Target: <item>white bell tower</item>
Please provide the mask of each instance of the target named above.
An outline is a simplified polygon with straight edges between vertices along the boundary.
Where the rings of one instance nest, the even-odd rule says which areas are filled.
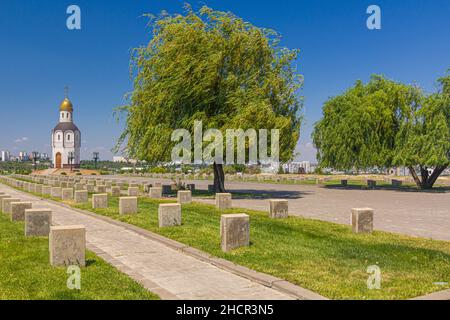
[[[73,122],[73,106],[71,102],[68,98],[68,89],[66,86],[65,91],[65,97],[59,108],[59,123],[52,131],[52,136],[53,164],[54,168],[79,168],[80,164],[81,134],[81,132]]]

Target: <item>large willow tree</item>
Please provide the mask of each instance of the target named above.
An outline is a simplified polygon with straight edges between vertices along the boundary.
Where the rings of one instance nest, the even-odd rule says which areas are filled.
[[[280,36],[273,31],[256,27],[230,13],[220,12],[204,7],[197,13],[187,6],[185,15],[162,15],[151,22],[153,37],[147,46],[134,49],[131,61],[135,87],[128,97],[129,104],[118,109],[126,114],[126,127],[118,142],[116,150],[122,149],[131,157],[155,163],[171,161],[171,150],[175,143],[170,140],[173,129],[186,129],[193,133],[194,121],[202,121],[205,129],[212,128],[219,129],[225,137],[225,130],[230,128],[243,129],[280,129],[280,161],[286,161],[292,157],[299,135],[301,119],[300,115],[301,103],[295,92],[302,86],[302,79],[295,71],[292,65],[297,56],[297,50],[290,50],[279,46]],[[224,192],[224,176],[222,164],[214,163],[215,189]]]
[[[379,76],[373,76],[370,82],[365,84],[359,81],[351,88],[341,95],[329,99],[323,106],[323,119],[316,123],[312,138],[318,150],[318,159],[321,165],[342,170],[355,169],[365,169],[374,167],[385,168],[402,165],[408,167],[417,185],[424,189],[432,188],[437,179],[450,163],[450,76],[440,78],[438,92],[426,96],[419,88],[398,83]]]

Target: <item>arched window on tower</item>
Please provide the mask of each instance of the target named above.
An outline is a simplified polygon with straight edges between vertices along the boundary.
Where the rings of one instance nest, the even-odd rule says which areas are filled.
[[[58,133],[58,141],[62,140],[61,139],[61,137]]]
[[[70,133],[67,137],[67,140],[70,141],[70,136],[71,138]]]

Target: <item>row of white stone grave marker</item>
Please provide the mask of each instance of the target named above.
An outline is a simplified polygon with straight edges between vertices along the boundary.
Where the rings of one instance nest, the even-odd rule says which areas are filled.
[[[240,247],[249,245],[250,240],[249,229],[249,216],[246,214],[225,214],[221,216],[220,224],[221,244],[222,250],[227,251]],[[159,227],[176,226],[182,223],[181,205],[192,201],[192,195],[190,190],[180,190],[177,194],[178,203],[166,204],[160,204],[158,211],[158,215]],[[371,233],[373,230],[373,220],[374,210],[369,208],[355,208],[351,210],[351,224],[354,233]],[[133,186],[128,188],[128,197],[119,197],[119,214],[134,214],[138,212],[138,192],[139,188]],[[280,199],[273,199],[269,201],[269,217],[277,219],[288,218],[288,200]],[[229,193],[217,193],[215,200],[217,209],[222,210],[228,209],[232,207],[232,195]],[[108,193],[103,194],[93,194],[92,199],[92,209],[108,208]],[[70,199],[73,194],[73,189],[68,188],[52,187],[52,195],[64,199]],[[88,201],[88,192],[83,190],[75,191],[75,202],[79,203]],[[147,190],[150,198],[162,198],[162,187],[151,187]],[[111,191],[112,195],[120,195],[120,188],[112,186]],[[114,188],[118,189],[115,193]]]
[[[24,221],[24,232],[26,237],[49,237],[49,258],[51,266],[65,266],[74,265],[85,266],[85,249],[86,245],[85,234],[85,227],[80,225],[56,226],[52,225],[52,210],[45,208],[38,208],[32,209],[32,202],[23,202],[18,198],[14,198],[0,191],[0,212],[9,215],[12,221]]]

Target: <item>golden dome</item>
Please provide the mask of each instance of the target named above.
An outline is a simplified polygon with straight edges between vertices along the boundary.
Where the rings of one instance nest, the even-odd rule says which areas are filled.
[[[67,98],[65,98],[62,102],[60,106],[60,111],[74,112],[73,111],[73,106],[69,99]]]

